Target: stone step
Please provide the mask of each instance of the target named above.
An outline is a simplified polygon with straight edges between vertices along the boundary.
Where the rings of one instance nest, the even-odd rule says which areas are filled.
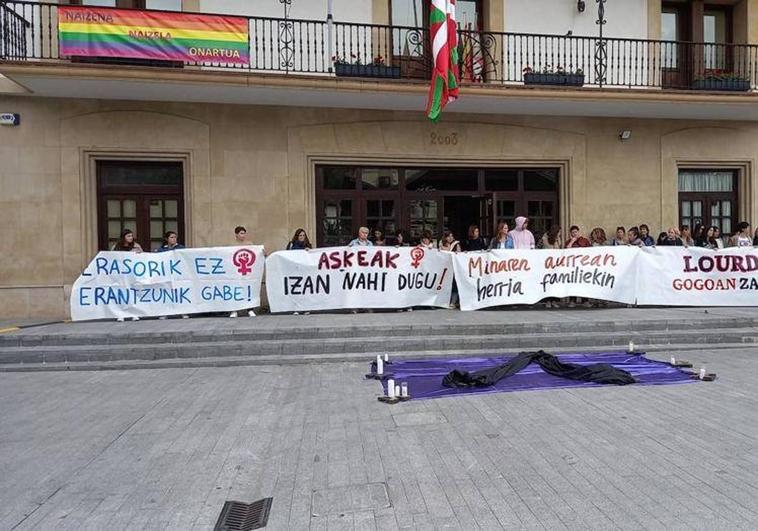
[[[69,371],[125,370],[146,369],[191,368],[312,364],[353,362],[366,364],[366,371],[369,371],[369,364],[379,353],[353,352],[315,355],[274,356],[270,355],[248,356],[224,356],[189,358],[176,358],[152,360],[85,361],[42,363],[14,363],[0,364],[0,372],[46,372]],[[507,350],[467,349],[454,351],[444,350],[431,350],[395,353],[391,359],[400,359],[480,357],[514,355],[519,351]],[[679,353],[694,363],[699,363],[695,356],[704,349],[693,349],[691,345],[677,345],[649,344],[639,348],[653,359],[668,359],[671,354]],[[574,352],[611,352],[620,350],[605,346],[595,346],[569,351],[549,351],[558,355]],[[746,348],[745,343],[721,343],[707,346],[709,352]],[[755,348],[758,354],[758,343],[747,348]]]
[[[0,348],[0,364],[82,362],[109,362],[127,360],[156,360],[248,356],[252,357],[269,356],[284,358],[295,356],[312,356],[316,359],[331,354],[358,353],[409,353],[433,350],[445,352],[471,350],[508,351],[530,349],[578,349],[597,346],[619,349],[626,349],[630,340],[641,348],[647,345],[712,345],[724,343],[743,344],[758,344],[758,328],[740,327],[715,330],[658,330],[580,333],[570,332],[527,334],[479,334],[472,330],[466,335],[453,335],[443,336],[419,334],[413,336],[387,337],[378,336],[304,339],[290,339],[243,341],[234,340],[203,342],[173,342],[142,344],[110,344],[4,347]],[[371,333],[371,328],[365,328],[364,334]]]
[[[306,321],[291,327],[269,327],[253,328],[247,322],[244,328],[194,329],[165,331],[139,328],[145,325],[155,328],[155,322],[117,323],[118,329],[114,330],[114,323],[110,323],[108,332],[99,331],[96,323],[89,323],[84,330],[80,327],[74,332],[64,332],[47,333],[43,330],[36,330],[32,333],[0,334],[0,350],[11,347],[123,346],[156,345],[160,344],[221,343],[280,341],[325,340],[347,338],[361,338],[374,331],[370,324],[359,325],[309,326]],[[626,320],[599,320],[593,317],[592,312],[587,312],[587,319],[567,321],[556,314],[556,321],[529,323],[491,323],[477,324],[433,321],[428,324],[395,324],[383,333],[390,333],[395,338],[425,336],[443,337],[470,336],[474,337],[495,335],[504,336],[533,334],[620,333],[618,334],[669,332],[674,333],[689,332],[702,334],[706,328],[718,334],[720,330],[737,328],[752,329],[758,328],[758,318],[747,318],[736,321],[730,318],[713,318],[690,321],[678,319],[662,319],[636,320],[632,323]]]

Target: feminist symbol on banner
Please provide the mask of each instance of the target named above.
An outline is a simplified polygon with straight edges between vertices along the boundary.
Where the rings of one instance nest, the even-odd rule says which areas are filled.
[[[425,253],[423,249],[419,247],[415,247],[417,248],[412,249],[410,253],[412,259],[411,266],[415,268],[418,268],[422,259],[423,259]]]
[[[249,249],[240,249],[233,254],[233,264],[237,267],[237,271],[243,276],[252,272],[252,267],[256,260],[255,253]]]

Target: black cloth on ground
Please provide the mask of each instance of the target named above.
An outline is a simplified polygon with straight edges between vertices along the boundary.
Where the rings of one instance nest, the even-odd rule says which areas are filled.
[[[556,357],[541,350],[536,352],[523,352],[502,365],[470,373],[466,371],[453,370],[443,378],[443,385],[447,387],[481,387],[490,386],[502,379],[514,375],[533,362],[539,364],[544,371],[552,375],[570,379],[604,384],[625,385],[637,382],[629,372],[616,368],[610,364],[602,363],[587,365],[579,365],[562,362]]]

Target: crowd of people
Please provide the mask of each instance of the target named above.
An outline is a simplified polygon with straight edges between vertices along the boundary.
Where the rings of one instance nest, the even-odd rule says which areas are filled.
[[[443,232],[435,245],[435,237],[429,229],[422,231],[415,245],[449,251],[480,251],[494,249],[558,249],[583,247],[628,245],[640,247],[667,246],[699,247],[713,249],[758,246],[758,227],[752,234],[749,222],[740,222],[732,235],[722,235],[718,226],[695,225],[694,230],[687,225],[671,227],[654,238],[647,223],[627,228],[618,226],[610,239],[602,227],[594,227],[586,238],[578,225],[570,226],[567,237],[563,238],[561,226],[553,225],[537,239],[529,228],[529,220],[525,217],[516,217],[512,231],[506,222],[500,221],[492,238],[488,240],[481,235],[480,228],[476,225],[469,226],[465,239],[459,240],[450,229]],[[349,246],[402,246],[413,245],[403,230],[398,230],[392,238],[387,238],[381,230],[377,229],[372,233],[368,227],[361,227]],[[311,245],[304,230],[298,229],[286,249],[310,249]]]
[[[585,247],[626,245],[639,247],[666,246],[700,247],[711,249],[758,246],[758,227],[753,233],[748,222],[738,222],[735,233],[723,236],[717,226],[695,225],[693,230],[687,225],[671,227],[654,239],[647,224],[642,224],[628,228],[618,225],[612,237],[608,238],[604,229],[600,227],[593,228],[587,238],[578,225],[572,225],[566,238],[563,237],[561,227],[555,224],[537,239],[530,230],[528,217],[516,217],[512,231],[506,221],[500,221],[492,238],[488,239],[482,236],[478,225],[470,225],[465,239],[459,240],[451,230],[445,230],[437,240],[430,230],[423,230],[414,243],[401,228],[391,238],[385,236],[382,230],[377,229],[372,232],[368,227],[360,227],[355,238],[349,242],[348,246],[407,246],[412,245],[430,249],[437,248],[441,250],[455,252],[480,251],[495,249],[555,249]],[[112,251],[143,252],[132,230],[125,229]],[[286,250],[308,250],[314,247],[304,229],[298,228],[285,246]],[[185,248],[178,240],[178,234],[174,231],[166,231],[162,245],[153,252],[162,252]],[[246,227],[237,225],[233,245],[249,245]]]
[[[553,225],[543,234],[536,238],[529,228],[529,220],[525,217],[516,217],[513,229],[504,221],[498,222],[494,237],[488,239],[483,237],[478,225],[469,225],[465,240],[459,240],[451,230],[445,230],[437,240],[430,230],[422,230],[416,241],[411,240],[403,230],[399,230],[389,239],[379,228],[372,231],[367,227],[360,227],[355,238],[349,242],[348,246],[415,246],[452,252],[475,252],[496,249],[564,249],[601,246],[619,246],[623,245],[642,247],[664,246],[701,247],[715,250],[730,247],[758,247],[758,227],[753,233],[748,222],[738,222],[735,233],[723,236],[717,226],[695,225],[693,230],[687,225],[671,227],[654,239],[647,224],[642,224],[628,228],[619,225],[610,239],[602,227],[594,227],[586,238],[578,225],[572,225],[565,239],[560,226]],[[125,229],[111,250],[138,253],[144,252],[132,230]],[[299,227],[285,246],[286,250],[309,250],[314,248],[305,230]],[[162,252],[184,248],[175,231],[167,231],[161,245],[153,252]],[[235,237],[231,245],[251,245],[245,226],[237,226],[234,230]],[[558,300],[547,299],[546,307],[559,307]],[[565,301],[570,307],[582,301],[574,297]],[[231,312],[228,317],[237,317],[239,312]],[[585,301],[585,306],[592,306],[592,301]],[[250,309],[247,314],[254,316],[254,312]],[[131,320],[140,320],[137,316]]]

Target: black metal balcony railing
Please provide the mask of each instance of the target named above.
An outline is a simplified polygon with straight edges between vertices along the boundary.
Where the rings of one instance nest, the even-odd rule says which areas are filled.
[[[758,46],[739,44],[714,44],[636,39],[484,32],[463,29],[458,32],[462,84],[557,85],[626,88],[655,88],[729,90],[751,90],[758,81]],[[153,66],[192,67],[278,73],[416,79],[429,79],[431,56],[428,30],[423,28],[307,20],[248,17],[250,63],[244,66],[205,61],[180,64],[149,62]],[[94,60],[61,56],[58,45],[58,4],[0,0],[0,60],[47,62]],[[122,58],[121,63],[141,63]],[[602,47],[606,53],[597,53]]]

